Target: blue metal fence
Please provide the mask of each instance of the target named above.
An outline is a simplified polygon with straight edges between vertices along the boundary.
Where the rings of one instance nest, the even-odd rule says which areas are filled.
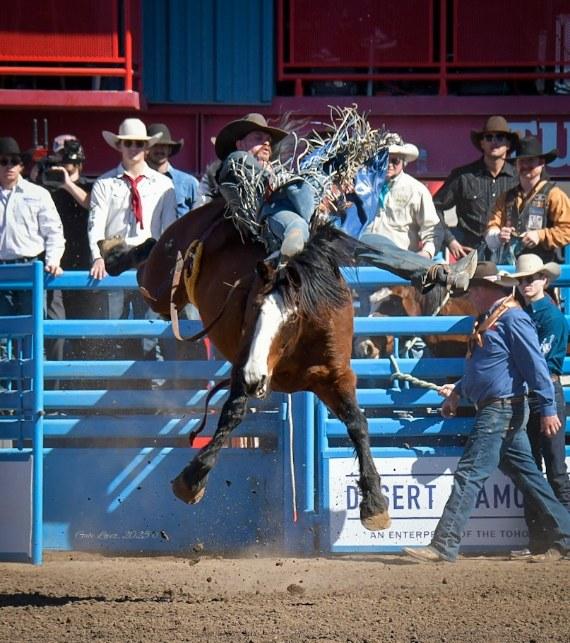
[[[168,483],[193,455],[186,438],[200,419],[207,390],[195,380],[218,381],[228,376],[230,365],[221,361],[169,361],[101,360],[95,353],[90,360],[34,361],[34,433],[9,434],[19,441],[14,449],[3,451],[14,457],[31,441],[35,450],[35,490],[41,489],[42,412],[45,408],[44,546],[53,549],[100,549],[118,551],[185,551],[205,541],[211,550],[238,550],[263,543],[291,551],[381,551],[399,546],[385,540],[367,544],[339,539],[333,532],[359,521],[348,510],[338,517],[332,491],[339,461],[354,459],[345,428],[311,393],[295,394],[291,404],[285,395],[275,395],[266,402],[252,401],[253,408],[211,476],[205,500],[190,509],[172,497]],[[402,458],[421,464],[423,456],[456,457],[473,420],[468,416],[443,421],[436,411],[442,401],[436,393],[391,382],[393,367],[388,359],[352,361],[359,379],[358,400],[368,415],[373,451],[382,473],[397,476],[390,463]],[[34,347],[41,354],[42,332],[46,338],[173,338],[169,323],[158,320],[40,320],[43,291],[40,285],[35,290]],[[424,318],[356,318],[354,331],[359,335],[469,334],[472,320],[462,317]],[[45,279],[46,289],[107,289],[136,287],[134,272],[96,282],[83,271]],[[399,359],[401,372],[436,381],[461,376],[462,359]],[[375,286],[406,283],[393,275],[375,269],[345,270],[345,275],[352,285]],[[223,390],[214,397],[205,435],[211,435],[226,394]],[[30,287],[27,280],[6,281],[11,267],[0,266],[0,281],[4,287]],[[41,562],[41,529],[35,524],[33,562]],[[24,333],[31,321],[3,323],[2,329]],[[199,328],[199,322],[181,322],[182,334],[190,335]],[[1,426],[26,426],[18,417],[3,417]],[[34,517],[41,521],[41,493],[34,494]],[[560,285],[570,284],[570,267],[564,265]],[[347,495],[357,493],[351,476],[347,474]],[[168,382],[185,380],[188,389],[173,389]],[[14,374],[7,362],[1,365],[3,377]],[[295,428],[295,440],[287,431],[290,416]],[[41,265],[36,263],[34,276],[41,282]],[[355,497],[349,496],[350,511],[356,507]],[[42,376],[49,388],[42,396]],[[569,359],[565,361],[565,373],[570,372]],[[57,380],[60,389],[50,388]]]
[[[0,266],[0,290],[16,289],[30,291],[31,310],[27,313],[1,318],[0,333],[0,352],[4,352],[0,360],[0,440],[16,445],[16,449],[7,448],[0,452],[1,463],[31,461],[31,541],[28,547],[25,541],[20,548],[15,543],[10,552],[0,552],[0,556],[14,557],[29,556],[34,564],[41,564],[43,544],[43,394],[43,263],[37,262]],[[22,506],[19,521],[26,521],[27,508]],[[3,526],[4,531],[8,531],[8,525]],[[25,538],[25,528],[20,534]],[[9,495],[5,489],[5,498]]]

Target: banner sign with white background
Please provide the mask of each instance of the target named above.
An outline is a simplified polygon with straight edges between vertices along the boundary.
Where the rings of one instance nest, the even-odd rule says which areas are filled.
[[[392,523],[389,529],[375,532],[368,531],[360,523],[359,510],[358,468],[354,458],[333,458],[328,460],[328,487],[329,531],[331,551],[375,551],[397,549],[403,546],[425,545],[429,543],[450,493],[455,469],[458,461],[457,457],[389,458],[375,461],[382,478],[383,492],[389,500]],[[478,497],[475,510],[464,531],[462,546],[485,549],[493,548],[506,549],[519,545],[526,545],[528,536],[523,516],[523,497],[512,481],[497,470],[488,480]]]

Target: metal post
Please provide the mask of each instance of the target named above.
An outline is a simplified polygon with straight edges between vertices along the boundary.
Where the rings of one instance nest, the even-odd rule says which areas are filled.
[[[39,566],[42,562],[43,536],[43,409],[44,404],[43,373],[44,347],[43,320],[43,301],[44,297],[43,278],[43,263],[36,260],[33,264],[33,274],[32,291],[33,303],[32,307],[33,329],[32,354],[33,360],[33,421],[32,464],[32,563]]]

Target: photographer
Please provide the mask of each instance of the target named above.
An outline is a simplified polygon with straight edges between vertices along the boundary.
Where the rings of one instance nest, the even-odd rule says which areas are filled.
[[[48,156],[44,162],[38,177],[39,182],[49,190],[62,221],[66,243],[66,247],[61,263],[64,270],[90,270],[91,260],[87,233],[91,184],[82,174],[85,153],[80,142],[74,135],[64,134],[55,138],[53,144],[53,155]],[[54,290],[48,301],[47,315],[49,319],[79,319],[100,318],[104,316],[102,310],[103,300],[100,292],[92,291]],[[87,359],[93,348],[93,341],[80,339],[74,340],[59,339],[46,345],[48,358],[58,360],[67,359]]]

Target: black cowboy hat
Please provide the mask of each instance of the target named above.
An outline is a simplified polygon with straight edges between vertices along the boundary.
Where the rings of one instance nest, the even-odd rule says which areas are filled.
[[[256,131],[262,131],[268,133],[271,137],[273,143],[277,143],[287,136],[288,132],[284,130],[268,126],[266,119],[263,115],[256,113],[249,113],[241,119],[233,121],[225,125],[216,137],[215,144],[215,150],[217,155],[220,160],[224,160],[228,155],[236,150],[236,142],[244,137],[251,132]]]
[[[0,137],[0,154],[7,156],[18,156],[22,157],[22,153],[19,146],[17,142],[14,138],[10,137]]]
[[[147,131],[150,137],[162,132],[162,136],[158,142],[160,145],[169,145],[172,149],[170,156],[177,154],[182,148],[184,144],[184,138],[177,141],[173,141],[171,134],[167,125],[162,123],[153,123],[148,126]]]
[[[510,129],[505,118],[501,116],[492,116],[487,119],[487,120],[482,130],[477,131],[472,129],[470,137],[472,142],[479,152],[481,151],[480,142],[483,136],[486,134],[498,133],[503,134],[507,137],[511,144],[511,149],[517,149],[519,138],[518,134]]]
[[[517,281],[508,275],[499,272],[495,263],[491,261],[482,261],[477,264],[476,269],[470,280],[469,286],[484,286],[506,288],[511,288],[517,285]]]
[[[527,158],[540,157],[544,159],[544,163],[547,164],[553,161],[558,155],[558,150],[555,148],[546,153],[542,151],[542,147],[537,137],[531,136],[526,136],[520,140],[515,157],[516,159]]]

